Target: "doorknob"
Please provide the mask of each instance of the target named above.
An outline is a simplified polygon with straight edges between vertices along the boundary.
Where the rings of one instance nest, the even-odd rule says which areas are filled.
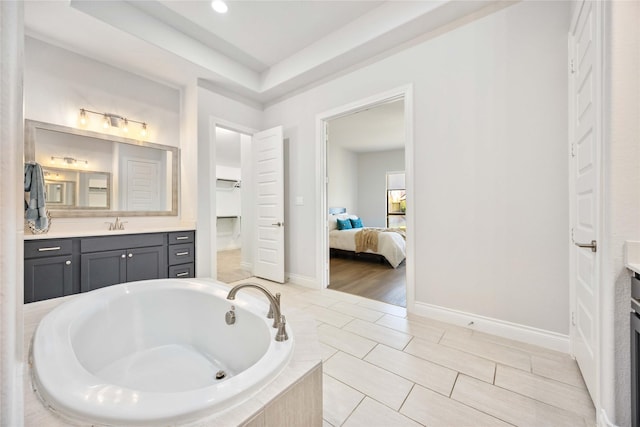
[[[597,244],[596,240],[592,240],[591,242],[587,244],[583,244],[575,242],[574,242],[576,246],[583,248],[590,248],[592,252],[597,252]]]
[[[271,225],[280,227],[284,226],[284,222],[276,222],[278,223],[274,223]]]

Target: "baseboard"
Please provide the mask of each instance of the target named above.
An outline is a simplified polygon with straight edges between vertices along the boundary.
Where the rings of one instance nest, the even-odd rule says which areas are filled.
[[[291,282],[293,284],[300,285],[309,288],[315,289],[319,289],[319,286],[316,280],[316,278],[307,276],[299,275],[291,273],[285,273],[286,279],[287,277],[287,282]]]
[[[469,328],[483,332],[531,344],[566,353],[570,353],[570,345],[569,336],[550,331],[540,329],[497,319],[416,301],[414,304],[413,314],[438,320]]]
[[[602,408],[599,412],[600,416],[599,415],[597,425],[600,427],[618,427],[617,425],[611,422],[607,415],[606,411]]]

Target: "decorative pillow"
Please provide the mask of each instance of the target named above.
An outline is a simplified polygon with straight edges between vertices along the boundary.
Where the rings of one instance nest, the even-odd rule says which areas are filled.
[[[338,229],[337,222],[337,216],[332,214],[329,214],[328,217],[328,227],[329,231],[335,230]]]
[[[351,229],[352,227],[350,219],[337,219],[337,224],[338,230],[342,230]]]
[[[356,228],[363,228],[363,224],[361,218],[355,218],[357,219],[350,218],[349,220],[351,223],[351,227],[355,229]]]

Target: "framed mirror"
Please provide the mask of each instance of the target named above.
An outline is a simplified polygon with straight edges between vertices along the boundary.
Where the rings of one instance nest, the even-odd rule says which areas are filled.
[[[25,140],[25,162],[38,162],[42,166],[44,175],[47,207],[53,217],[151,216],[177,216],[178,202],[179,149],[174,147],[36,121],[26,119]]]

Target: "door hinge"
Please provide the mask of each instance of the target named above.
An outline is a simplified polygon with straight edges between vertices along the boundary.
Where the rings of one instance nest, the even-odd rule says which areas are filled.
[[[576,70],[575,69],[575,64],[574,59],[571,59],[569,64],[570,72],[571,74],[575,74]]]
[[[576,323],[575,312],[572,311],[571,314],[571,322],[572,326],[576,326]]]
[[[570,153],[571,157],[575,157],[575,143],[571,143],[570,149]]]

